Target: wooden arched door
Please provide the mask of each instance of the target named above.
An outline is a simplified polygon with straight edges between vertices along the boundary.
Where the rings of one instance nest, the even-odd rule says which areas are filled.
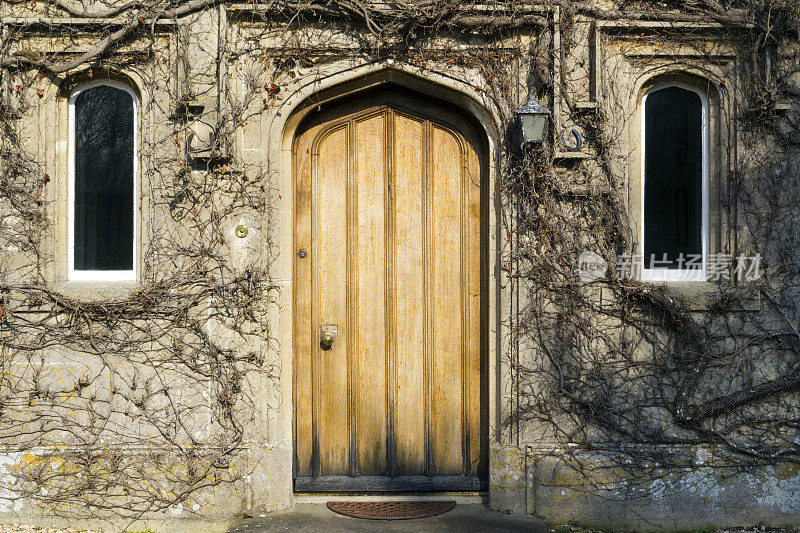
[[[388,88],[357,97],[318,113],[299,129],[294,145],[295,198],[294,336],[295,488],[299,491],[477,490],[485,484],[487,448],[483,369],[486,351],[484,227],[486,207],[484,146],[477,128],[454,107]]]

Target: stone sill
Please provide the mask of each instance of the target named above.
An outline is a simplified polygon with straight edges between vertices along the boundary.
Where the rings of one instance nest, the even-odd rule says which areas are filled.
[[[700,281],[691,282],[683,281],[672,281],[670,282],[643,282],[643,290],[663,290],[668,298],[686,302],[689,311],[703,312],[710,311],[725,289],[732,289],[736,287],[726,287],[714,282]],[[586,286],[597,292],[598,303],[602,306],[613,306],[615,302],[614,290],[603,282],[596,282]],[[732,309],[731,312],[746,312],[761,311],[763,307],[763,301],[758,292],[751,296],[737,299],[740,305]],[[746,287],[738,287],[743,290]]]
[[[67,297],[86,302],[97,301],[122,300],[130,296],[131,293],[141,288],[141,284],[137,281],[62,281],[52,285],[53,290]]]

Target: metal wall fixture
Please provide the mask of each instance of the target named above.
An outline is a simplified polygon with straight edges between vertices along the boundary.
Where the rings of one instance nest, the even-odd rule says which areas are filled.
[[[531,93],[528,98],[527,103],[516,111],[520,121],[522,132],[522,145],[530,143],[543,144],[547,128],[547,124],[551,114],[550,110],[540,105],[535,98]]]
[[[583,136],[579,128],[572,128],[571,130],[563,129],[560,134],[561,143],[565,150],[569,152],[581,152],[584,142]],[[575,144],[569,144],[565,138],[565,134],[569,131],[569,132],[575,140]]]

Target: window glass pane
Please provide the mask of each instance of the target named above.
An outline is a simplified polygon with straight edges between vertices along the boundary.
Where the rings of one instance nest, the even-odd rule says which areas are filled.
[[[644,256],[645,268],[690,268],[685,264],[681,267],[681,258],[686,262],[692,257],[698,258],[694,268],[699,268],[702,251],[702,177],[703,171],[702,120],[702,102],[698,93],[677,87],[670,87],[648,94],[645,106]],[[652,256],[656,261],[651,263]]]
[[[133,212],[134,116],[132,96],[125,91],[107,86],[99,86],[81,92],[74,102],[75,122],[75,199],[74,240],[74,270],[133,270]]]

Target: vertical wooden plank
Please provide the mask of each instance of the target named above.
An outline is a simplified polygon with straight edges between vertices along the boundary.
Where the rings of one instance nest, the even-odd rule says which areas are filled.
[[[385,235],[386,265],[385,288],[385,313],[386,319],[385,324],[387,409],[386,422],[387,437],[386,441],[387,449],[386,459],[387,465],[386,473],[390,476],[398,476],[396,425],[397,410],[396,385],[397,378],[395,340],[396,325],[395,300],[395,230],[396,220],[394,206],[395,199],[394,195],[396,170],[395,165],[395,112],[391,107],[386,110],[385,131],[385,160],[386,168],[385,201],[384,210],[386,214]]]
[[[312,338],[311,258],[300,259],[295,255],[293,276],[294,302],[294,357],[293,361],[294,371],[293,403],[294,407],[295,471],[298,476],[311,476],[312,440],[312,375],[311,360],[313,352]],[[294,147],[295,184],[294,189],[295,212],[294,219],[294,239],[295,251],[301,248],[311,250],[312,167],[311,144],[312,135],[305,135],[297,140]]]
[[[358,395],[355,391],[358,382],[357,375],[357,358],[358,340],[357,329],[359,325],[358,315],[359,309],[356,290],[358,279],[357,259],[358,233],[358,199],[356,194],[357,186],[355,174],[355,123],[350,119],[348,127],[348,137],[347,170],[348,174],[347,187],[348,204],[347,209],[347,245],[346,250],[348,267],[347,271],[346,294],[348,311],[347,322],[348,339],[353,339],[348,347],[347,360],[348,375],[347,380],[348,403],[349,447],[349,471],[351,476],[358,476],[360,472],[358,445],[358,430],[359,426],[357,406],[358,402]]]
[[[436,473],[440,475],[458,475],[462,473],[463,459],[462,423],[463,415],[462,345],[463,323],[462,236],[462,171],[463,159],[461,147],[456,137],[446,129],[433,125],[431,135],[432,146],[431,199],[433,229],[431,287],[433,306],[433,358],[435,449]]]
[[[349,432],[348,417],[347,356],[350,340],[347,334],[347,225],[348,128],[342,127],[328,134],[321,142],[318,151],[314,200],[316,210],[313,259],[313,267],[316,274],[315,298],[316,314],[312,334],[316,341],[324,324],[338,327],[337,337],[331,350],[322,350],[316,342],[315,351],[318,362],[313,367],[315,387],[320,392],[314,396],[317,433],[315,437],[319,447],[320,475],[349,474]]]
[[[386,418],[387,414],[385,285],[386,279],[385,222],[386,152],[385,126],[386,112],[355,122],[355,161],[354,176],[357,189],[354,193],[358,201],[356,249],[358,317],[355,366],[358,422],[358,440],[360,472],[365,475],[385,474],[387,469],[386,458]]]
[[[425,451],[425,475],[433,476],[436,472],[434,407],[434,345],[432,274],[432,260],[434,224],[432,202],[432,138],[431,134],[432,126],[431,122],[426,120],[424,124],[423,143],[423,250],[423,301],[424,339],[423,376]]]
[[[467,298],[467,318],[468,329],[465,359],[467,363],[466,382],[467,398],[465,402],[467,407],[468,457],[466,468],[466,475],[476,475],[480,468],[481,446],[481,350],[483,343],[481,336],[481,289],[482,285],[481,270],[481,165],[478,152],[480,146],[474,136],[469,136],[466,155],[465,194],[467,203],[465,229],[468,277]]]
[[[423,217],[423,145],[424,125],[423,121],[396,114],[394,120],[395,185],[394,189],[395,207],[394,251],[395,289],[394,312],[395,316],[394,347],[396,371],[396,437],[398,470],[404,474],[410,475],[425,473],[425,417],[420,415],[425,412],[424,361],[424,308]]]

